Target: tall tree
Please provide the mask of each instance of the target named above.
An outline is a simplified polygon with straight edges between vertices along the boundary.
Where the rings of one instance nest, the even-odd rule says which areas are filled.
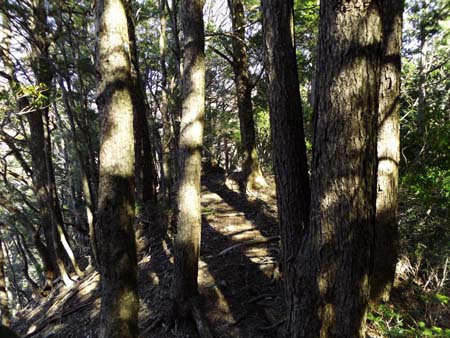
[[[138,334],[137,256],[134,229],[134,151],[133,106],[132,92],[135,88],[132,73],[132,59],[127,18],[127,12],[132,1],[118,0],[97,0],[95,9],[97,38],[96,45],[96,66],[98,74],[97,95],[97,103],[101,117],[101,127],[98,211],[95,237],[101,277],[102,293],[102,300],[100,318],[100,338],[136,338]]]
[[[314,105],[315,121],[311,189],[311,206],[310,221],[303,237],[301,248],[295,259],[299,297],[289,315],[288,337],[364,337],[366,312],[369,298],[369,284],[373,250],[376,188],[376,137],[380,72],[381,40],[382,34],[379,1],[367,1],[357,0],[343,2],[335,0],[320,2],[320,27],[318,53],[316,92]]]
[[[32,176],[33,189],[35,193],[39,207],[40,221],[43,226],[46,245],[42,242],[38,231],[32,226],[34,242],[41,256],[44,267],[46,282],[49,286],[57,276],[57,267],[55,263],[55,258],[52,231],[52,222],[48,211],[46,193],[44,186],[46,181],[44,156],[43,151],[44,147],[43,142],[43,128],[39,122],[36,111],[32,111],[28,114],[27,118],[30,123],[30,134],[35,142],[28,142],[29,149],[31,154],[31,162],[33,171],[29,166],[17,149],[13,139],[7,136],[7,134],[2,134],[2,138],[11,150],[15,150],[23,169]],[[6,13],[2,13],[3,52],[1,54],[1,58],[3,62],[5,71],[8,77],[8,81],[11,88],[17,88],[19,84],[17,77],[15,73],[14,64],[10,54],[10,44],[11,30],[9,17]],[[19,214],[18,210],[8,198],[0,195],[0,201],[4,207],[14,214]],[[17,103],[17,109],[20,111],[27,108],[30,102],[25,98],[20,98]]]
[[[277,193],[278,215],[282,239],[283,257],[283,267],[286,292],[286,299],[288,306],[288,314],[292,313],[295,306],[300,296],[296,287],[297,280],[293,257],[297,254],[300,248],[302,234],[308,223],[310,199],[310,191],[305,140],[302,115],[303,115],[300,95],[293,30],[293,0],[262,0],[262,13],[266,59],[266,71],[269,83],[270,120],[272,135],[273,155]]]
[[[371,287],[371,299],[382,298],[387,301],[393,283],[398,252],[398,232],[396,215],[397,207],[398,173],[398,167],[400,159],[400,125],[399,120],[400,98],[401,64],[402,26],[403,0],[390,1],[382,0],[383,52],[381,62],[378,126],[377,156],[378,161],[376,209],[375,248],[374,264]]]
[[[179,176],[177,204],[178,209],[177,218],[177,231],[175,242],[174,278],[172,287],[174,304],[174,311],[177,316],[184,317],[189,316],[192,312],[192,302],[198,295],[198,286],[197,282],[201,232],[200,178],[201,174],[201,157],[203,138],[205,103],[205,73],[204,32],[203,12],[204,0],[183,0],[181,6],[181,20],[183,36],[184,55],[183,61],[182,98],[182,114],[180,130],[179,151],[180,178]]]
[[[253,88],[249,75],[248,53],[246,43],[245,31],[246,23],[243,0],[228,0],[231,17],[233,33],[232,45],[233,49],[233,55],[232,64],[234,75],[235,86],[238,108],[243,156],[242,169],[245,188],[250,190],[257,189],[267,185],[262,173],[259,162],[256,147],[256,139],[255,126],[251,93]]]
[[[129,32],[131,56],[132,68],[132,74],[134,85],[134,89],[132,93],[134,112],[135,154],[135,172],[137,196],[138,200],[145,203],[152,202],[156,202],[157,198],[156,186],[157,182],[156,172],[152,147],[150,140],[150,135],[147,117],[149,107],[146,99],[145,90],[139,66],[138,50],[137,45],[134,22],[131,5],[127,9],[128,26]]]
[[[165,199],[167,203],[170,199],[172,189],[171,184],[171,144],[173,141],[173,135],[168,103],[168,84],[167,77],[168,75],[166,63],[167,47],[167,35],[166,31],[167,25],[166,0],[159,0],[159,16],[160,20],[159,35],[159,50],[161,74],[161,96],[160,107],[162,118],[163,127],[162,148],[163,161],[162,162],[162,171],[161,188],[164,200]]]

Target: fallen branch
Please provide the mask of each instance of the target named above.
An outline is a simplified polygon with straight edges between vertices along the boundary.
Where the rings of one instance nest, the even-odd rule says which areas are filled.
[[[43,330],[50,324],[57,322],[63,317],[65,317],[82,309],[86,307],[87,307],[93,303],[93,301],[88,301],[88,302],[72,308],[65,311],[60,315],[55,315],[47,319],[45,323],[42,323],[31,332],[28,332],[24,337],[24,338],[28,338],[34,336]]]
[[[262,244],[274,241],[276,241],[280,240],[280,236],[273,236],[267,238],[261,239],[257,239],[249,241],[243,243],[239,243],[231,246],[223,250],[218,254],[217,253],[216,257],[224,255],[229,252],[235,249],[240,247],[247,246]]]

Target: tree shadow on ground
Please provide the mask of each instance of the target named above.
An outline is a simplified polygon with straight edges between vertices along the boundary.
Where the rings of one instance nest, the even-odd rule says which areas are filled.
[[[273,324],[279,322],[284,312],[284,305],[282,295],[282,287],[278,272],[279,246],[273,235],[278,235],[278,229],[275,222],[270,216],[261,217],[253,204],[240,194],[228,188],[223,184],[224,178],[219,175],[210,176],[203,178],[203,184],[210,192],[217,194],[220,198],[216,202],[204,201],[202,205],[212,212],[217,210],[218,214],[206,215],[202,216],[202,260],[205,264],[200,266],[200,279],[206,274],[211,276],[212,280],[205,277],[205,284],[201,285],[201,293],[205,295],[207,302],[208,316],[215,324],[224,337],[276,337],[278,326],[271,328]],[[229,213],[226,219],[219,216],[227,216],[222,213]]]

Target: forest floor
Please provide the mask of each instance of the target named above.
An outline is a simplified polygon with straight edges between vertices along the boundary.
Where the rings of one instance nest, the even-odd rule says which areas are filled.
[[[279,266],[280,253],[274,188],[270,188],[246,199],[240,194],[236,182],[219,173],[206,175],[202,181],[202,230],[201,259],[199,265],[199,289],[206,318],[216,337],[257,338],[281,336],[284,308]],[[450,312],[446,300],[448,293],[447,273],[442,268],[433,270],[435,274],[427,277],[421,271],[420,264],[402,254],[396,284],[391,302],[373,308],[369,315],[369,337],[420,337],[427,329],[432,330],[433,326],[441,329],[442,338],[449,327]],[[59,285],[46,299],[22,309],[18,315],[15,327],[22,337],[63,338],[98,338],[100,299],[99,274],[91,268],[86,271],[86,276],[69,289]],[[170,290],[173,260],[171,234],[162,238],[150,235],[155,224],[147,223],[150,216],[145,214],[140,220],[138,240],[140,312],[139,316],[140,338],[160,337],[165,338],[197,337],[194,323],[186,322],[168,326],[165,320],[170,304]],[[407,212],[408,208],[400,206],[405,218],[415,224]],[[158,217],[158,223],[167,223],[167,217]],[[436,295],[442,295],[440,301],[436,302]],[[404,246],[418,244],[407,242]]]

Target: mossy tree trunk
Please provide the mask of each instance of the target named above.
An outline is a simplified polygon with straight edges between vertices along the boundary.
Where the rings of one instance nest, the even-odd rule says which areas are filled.
[[[293,30],[293,0],[262,0],[262,6],[264,38],[266,58],[266,71],[269,82],[269,100],[274,164],[277,193],[278,217],[280,226],[283,254],[283,269],[288,315],[292,312],[300,296],[296,287],[297,280],[296,269],[293,260],[300,248],[302,235],[308,223],[310,199],[310,190],[301,102],[297,69]]]
[[[95,238],[101,277],[102,295],[100,318],[100,338],[136,338],[138,334],[137,258],[134,228],[135,215],[134,192],[134,155],[133,100],[132,95],[135,85],[132,75],[132,59],[127,18],[127,12],[132,1],[118,0],[97,0],[95,9],[97,38],[96,45],[96,68],[98,73],[97,94],[97,102],[101,119],[101,126],[98,210]]]
[[[382,0],[383,50],[381,69],[379,104],[377,153],[378,161],[376,215],[375,242],[375,252],[371,288],[371,298],[375,300],[382,299],[387,301],[393,284],[398,253],[398,242],[399,238],[396,213],[397,209],[398,169],[400,158],[400,125],[399,120],[400,98],[402,28],[403,0],[388,1]]]
[[[377,124],[382,33],[379,1],[354,1],[322,0],[320,6],[320,27],[318,53],[318,71],[316,86],[313,157],[312,168],[310,221],[303,237],[301,248],[295,260],[299,297],[289,316],[287,336],[308,338],[327,337],[364,337],[366,314],[369,299],[370,275],[373,257],[377,162],[376,158]]]
[[[173,310],[178,317],[186,317],[192,314],[192,301],[198,296],[198,287],[197,283],[201,230],[201,200],[200,195],[201,157],[203,137],[205,106],[205,63],[203,10],[204,0],[183,0],[181,6],[181,19],[183,35],[184,57],[182,88],[182,114],[180,130],[179,155],[180,175],[179,179],[177,205],[178,209],[177,218],[177,232],[175,240],[175,251],[174,276],[172,288],[173,296]]]

